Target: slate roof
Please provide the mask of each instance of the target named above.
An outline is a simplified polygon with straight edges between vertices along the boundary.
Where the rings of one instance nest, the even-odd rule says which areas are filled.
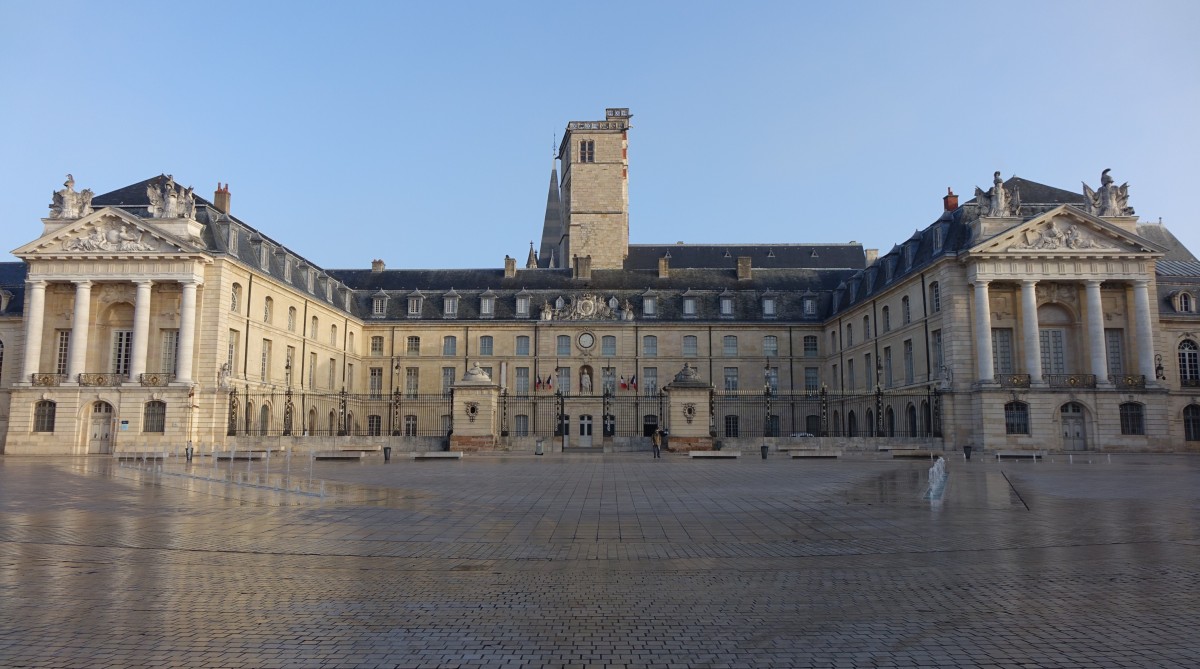
[[[23,313],[25,292],[24,285],[27,274],[28,268],[24,262],[0,262],[0,288],[12,294],[6,309],[0,315],[5,316]]]
[[[808,269],[861,269],[866,266],[865,255],[861,243],[840,244],[637,244],[629,246],[629,254],[624,264],[626,270],[657,270],[659,258],[669,255],[669,268],[708,269],[736,269],[738,256],[751,257],[752,268],[777,269],[785,268]]]
[[[1085,201],[1083,195],[1014,176],[1004,181],[1005,187],[1018,189],[1022,206],[1036,204],[1053,205],[1070,204],[1082,207]],[[975,197],[962,204],[978,204]],[[990,183],[984,190],[992,187]]]

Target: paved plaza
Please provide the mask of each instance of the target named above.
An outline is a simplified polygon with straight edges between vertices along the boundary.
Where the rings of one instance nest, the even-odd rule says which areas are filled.
[[[1057,456],[1042,463],[949,456],[949,478],[941,501],[924,499],[930,463],[871,455],[834,460],[790,459],[773,452],[768,459],[692,461],[681,455],[469,455],[461,461],[366,458],[360,462],[195,462],[120,466],[110,458],[0,458],[0,667],[929,667],[1200,667],[1200,457],[1167,455]]]

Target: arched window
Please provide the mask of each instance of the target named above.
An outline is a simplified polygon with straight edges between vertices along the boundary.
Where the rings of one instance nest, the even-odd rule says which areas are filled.
[[[643,355],[647,357],[652,357],[657,356],[658,347],[657,346],[657,337],[653,335],[647,335],[643,337]]]
[[[479,350],[478,354],[481,356],[493,356],[494,342],[493,337],[489,335],[480,336],[479,343]]]
[[[895,437],[895,414],[892,407],[888,406],[885,412],[885,428],[887,437]]]
[[[263,321],[268,324],[272,322],[273,312],[273,298],[267,296],[264,301],[264,310]]]
[[[940,288],[939,283],[935,281],[929,285],[929,301],[931,313],[935,313],[940,312]]]
[[[258,434],[262,435],[267,435],[270,427],[270,407],[266,402],[260,407],[259,414]]]
[[[347,351],[352,354],[356,353],[355,332],[347,332]]]
[[[2,383],[3,375],[3,365],[4,349],[4,345],[2,341],[0,341],[0,383]]]
[[[1195,386],[1200,385],[1200,348],[1195,341],[1186,338],[1178,345],[1179,376],[1182,386]]]
[[[287,328],[289,332],[295,332],[296,328],[296,323],[297,311],[295,307],[289,307],[288,313]]]
[[[318,338],[319,324],[319,320],[317,316],[313,316],[311,319],[310,338],[314,340]]]
[[[902,322],[905,326],[911,322],[911,310],[909,296],[904,296],[901,301],[902,317]]]
[[[778,357],[778,338],[773,335],[768,335],[763,337],[763,355],[766,357]],[[696,355],[695,348],[695,337],[692,337],[693,350],[692,355]],[[685,343],[687,339],[685,336]]]
[[[443,339],[443,355],[448,356],[452,356],[456,355],[457,341],[455,336],[445,336]]]
[[[881,311],[882,315],[883,328],[882,332],[889,332],[891,328],[890,317],[890,309],[888,306],[884,306]]]
[[[1006,434],[1011,434],[1026,435],[1030,434],[1028,414],[1028,406],[1025,402],[1010,402],[1005,405],[1005,414]]]
[[[913,437],[918,436],[918,419],[916,406],[910,403],[907,407],[906,413],[907,417],[907,428],[908,432],[906,436]]]
[[[738,355],[738,341],[736,336],[729,335],[723,337],[723,351],[725,356],[734,356]]]
[[[56,402],[49,400],[42,400],[35,403],[34,420],[34,432],[42,432],[53,433],[55,428],[56,408]]]
[[[854,341],[853,328],[852,324],[846,324],[846,336],[845,347],[851,347],[854,345]]]
[[[329,344],[332,346],[337,346],[338,342],[338,329],[336,325],[330,325],[330,337]]]
[[[847,436],[852,437],[857,437],[858,435],[857,418],[855,412],[852,410],[847,413]]]
[[[143,432],[148,433],[165,433],[166,403],[161,401],[151,401],[146,403],[144,407],[143,428]]]
[[[1121,430],[1121,434],[1126,435],[1145,435],[1144,416],[1144,409],[1142,404],[1134,402],[1121,403],[1119,407]]]
[[[1200,441],[1200,405],[1191,404],[1184,408],[1183,413],[1185,433],[1185,440],[1190,441]]]
[[[233,283],[231,293],[230,310],[234,312],[239,312],[240,308],[242,289],[241,285],[237,283]]]
[[[1182,292],[1177,295],[1177,311],[1185,313],[1192,313],[1195,309],[1195,299],[1188,293]]]
[[[863,336],[864,342],[870,338],[870,316],[864,316],[862,326],[863,324]]]

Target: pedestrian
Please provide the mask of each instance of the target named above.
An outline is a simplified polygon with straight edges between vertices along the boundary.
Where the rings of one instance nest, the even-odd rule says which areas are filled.
[[[661,457],[660,452],[661,437],[662,431],[656,429],[652,435],[652,443],[653,457],[657,459]]]

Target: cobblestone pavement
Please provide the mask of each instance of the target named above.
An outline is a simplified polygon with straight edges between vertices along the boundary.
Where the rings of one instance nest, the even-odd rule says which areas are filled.
[[[1197,667],[1200,661],[1200,457],[1187,456],[1084,456],[1041,463],[952,458],[943,500],[924,500],[929,462],[877,458],[690,461],[679,456],[620,455],[470,456],[461,461],[324,462],[264,463],[169,462],[161,473],[120,466],[108,458],[0,458],[0,667],[876,667]],[[292,483],[325,480],[325,497],[269,489],[271,479],[287,470]],[[231,475],[255,485],[213,481]]]

